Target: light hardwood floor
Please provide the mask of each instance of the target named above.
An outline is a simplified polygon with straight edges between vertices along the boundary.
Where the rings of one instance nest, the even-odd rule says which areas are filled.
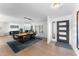
[[[17,53],[14,53],[11,48],[10,48],[6,42],[9,41],[13,40],[11,36],[6,36],[4,37],[0,37],[0,56],[76,56],[75,52],[73,50],[60,47],[55,46],[55,42],[52,42],[49,44],[46,43],[46,39],[44,39],[36,43],[31,46],[28,47]]]

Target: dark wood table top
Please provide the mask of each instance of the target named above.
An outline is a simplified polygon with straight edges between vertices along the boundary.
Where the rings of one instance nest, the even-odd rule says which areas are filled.
[[[17,34],[15,35],[19,36],[25,36],[31,34],[29,35],[33,34],[33,32],[29,32],[25,33],[26,32]]]

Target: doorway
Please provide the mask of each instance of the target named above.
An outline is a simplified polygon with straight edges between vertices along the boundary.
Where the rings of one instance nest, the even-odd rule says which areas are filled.
[[[57,21],[57,42],[59,42],[68,43],[69,45],[69,20],[64,20],[66,21]]]

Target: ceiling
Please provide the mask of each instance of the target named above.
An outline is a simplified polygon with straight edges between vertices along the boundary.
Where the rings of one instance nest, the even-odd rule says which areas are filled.
[[[24,16],[28,17],[34,20],[46,20],[46,16],[51,16],[55,17],[60,16],[71,14],[73,13],[71,12],[73,12],[76,5],[75,3],[64,3],[58,8],[51,8],[51,3],[0,3],[0,12],[1,14],[5,14],[10,16],[15,17],[22,19],[24,18]]]

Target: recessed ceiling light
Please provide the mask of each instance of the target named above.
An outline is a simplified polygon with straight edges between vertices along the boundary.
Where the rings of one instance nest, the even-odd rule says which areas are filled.
[[[51,6],[53,8],[57,8],[61,6],[61,3],[52,3]]]

